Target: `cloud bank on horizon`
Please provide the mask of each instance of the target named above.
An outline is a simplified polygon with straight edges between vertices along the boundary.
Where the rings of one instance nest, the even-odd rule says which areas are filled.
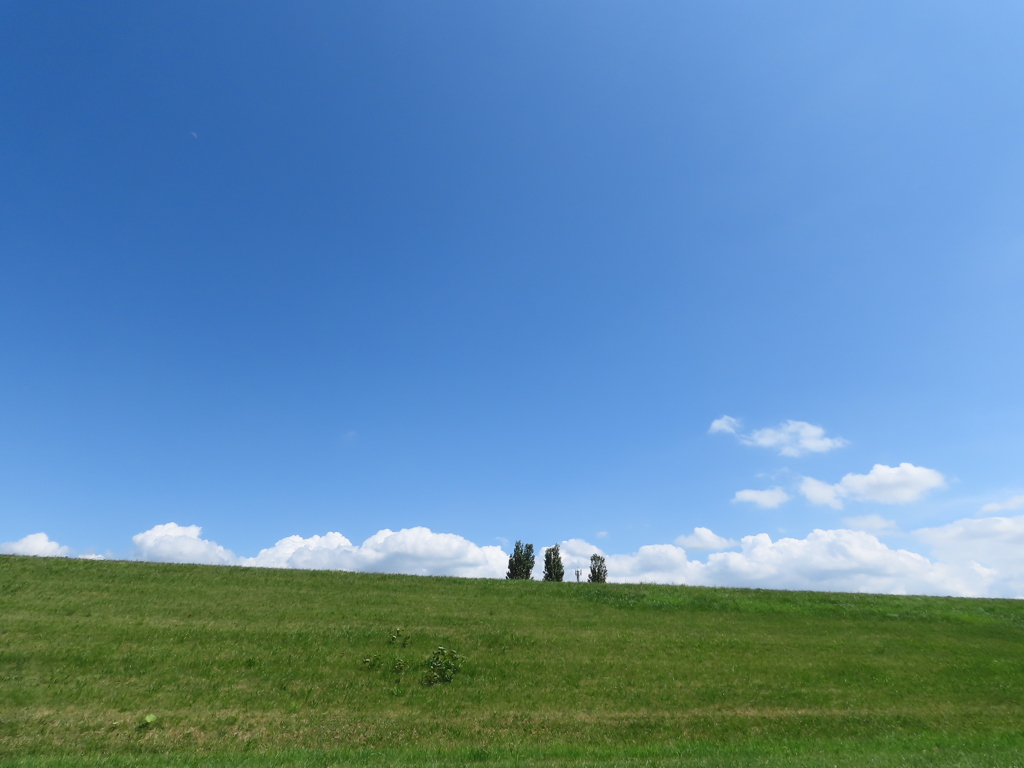
[[[40,532],[28,535],[15,542],[0,543],[0,554],[49,557],[65,557],[70,556],[71,552],[70,548],[51,541],[45,533]]]
[[[850,592],[1024,598],[1024,565],[1018,556],[1024,543],[1024,515],[1020,516],[961,519],[947,525],[917,530],[912,536],[932,547],[932,559],[904,549],[892,549],[867,530],[817,528],[804,538],[773,539],[766,533],[744,536],[738,544],[701,527],[669,544],[649,544],[630,554],[611,554],[580,538],[559,542],[567,574],[588,568],[591,554],[606,556],[610,581]],[[289,536],[251,557],[241,557],[213,541],[202,538],[199,525],[159,524],[134,536],[135,559],[156,562],[393,573],[503,579],[509,555],[499,546],[480,546],[460,536],[417,527],[395,531],[383,529],[357,546],[337,531],[309,537]],[[37,532],[15,542],[0,544],[0,554],[71,557],[70,549]],[[713,550],[702,560],[689,558],[687,550]],[[885,528],[889,521],[866,516],[867,525]]]
[[[911,535],[919,545],[931,548],[931,558],[906,549],[893,549],[877,537],[900,533],[896,521],[872,513],[844,518],[844,529],[815,529],[804,538],[783,537],[774,541],[766,532],[745,536],[738,541],[720,536],[707,527],[698,527],[671,542],[646,545],[631,554],[612,554],[581,538],[559,542],[567,573],[588,570],[591,554],[606,556],[610,581],[858,592],[1024,598],[1024,563],[1018,555],[1024,545],[1024,516],[964,518],[942,526],[917,529]],[[339,532],[283,538],[252,557],[241,556],[202,535],[202,527],[167,522],[132,536],[135,560],[254,567],[334,570],[503,579],[509,556],[499,545],[480,546],[461,536],[417,526],[396,531],[384,528],[357,546]],[[835,484],[803,476],[796,490],[811,504],[841,509],[847,501],[894,505],[910,504],[947,485],[942,472],[904,462],[894,467],[876,463],[867,474],[847,473]],[[709,433],[734,433],[744,444],[770,448],[789,458],[829,451],[847,444],[842,438],[828,438],[823,427],[792,419],[774,427],[741,434],[739,420],[725,415],[712,423]],[[73,551],[40,532],[0,545],[0,554],[70,557]],[[752,503],[764,509],[774,509],[794,498],[777,485],[765,490],[738,490],[731,501]],[[1024,508],[1024,495],[981,506],[980,515]],[[704,560],[690,558],[688,551],[708,552]],[[540,556],[535,575],[540,575]]]

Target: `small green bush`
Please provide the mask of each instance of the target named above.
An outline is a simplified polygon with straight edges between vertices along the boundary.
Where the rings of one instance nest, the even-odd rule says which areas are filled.
[[[427,660],[427,668],[423,680],[424,684],[429,686],[440,684],[450,683],[463,664],[464,659],[453,650],[439,646]]]

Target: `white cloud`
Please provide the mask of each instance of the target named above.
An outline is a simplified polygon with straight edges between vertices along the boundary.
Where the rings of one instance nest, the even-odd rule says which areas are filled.
[[[456,534],[435,533],[423,526],[396,531],[383,529],[356,547],[339,532],[305,538],[293,536],[281,540],[273,547],[263,550],[255,557],[244,560],[241,564],[264,567],[330,569],[427,575],[442,575],[502,578],[507,571],[508,555],[498,546],[479,546]]]
[[[725,433],[736,434],[739,440],[746,445],[775,449],[783,456],[797,457],[810,453],[823,453],[847,445],[848,441],[840,437],[827,437],[823,427],[802,421],[790,420],[783,422],[776,427],[759,429],[745,435],[738,432],[740,425],[739,420],[729,416],[724,416],[712,422],[709,433]]]
[[[1024,558],[1020,557],[1024,549],[1024,515],[1010,517],[967,518],[942,526],[917,530],[914,535],[932,546],[933,556],[944,562],[958,565],[976,572],[988,581],[987,595],[1005,597],[1024,597]]]
[[[308,538],[294,535],[281,539],[272,547],[261,550],[255,557],[246,559],[243,564],[259,567],[280,568],[324,569],[339,568],[346,570],[357,570],[353,568],[346,568],[337,564],[339,559],[351,555],[355,548],[349,540],[338,532],[329,532],[322,536],[316,534]]]
[[[919,554],[900,549],[890,549],[870,533],[847,530],[815,530],[804,539],[784,538],[774,541],[766,534],[743,537],[740,552],[717,552],[709,555],[706,562],[688,559],[682,547],[665,544],[642,546],[634,554],[607,555],[610,582],[642,582],[828,591],[868,592],[898,594],[983,595],[989,579],[974,568],[961,568],[934,562]],[[574,547],[586,556],[597,548],[577,540]]]
[[[903,462],[897,467],[875,464],[868,475],[848,474],[839,482],[846,496],[863,501],[872,501],[885,504],[902,504],[914,502],[923,496],[927,491],[945,486],[945,480],[942,474],[935,470]]]
[[[849,517],[843,518],[843,524],[854,530],[866,531],[870,533],[878,534],[896,531],[898,527],[895,521],[887,519],[877,514],[868,514],[870,515]]]
[[[812,504],[822,505],[826,505],[836,509],[842,508],[843,504],[839,497],[840,489],[838,485],[835,486],[809,477],[804,477],[801,482],[800,491]]]
[[[200,538],[201,526],[182,526],[171,522],[158,525],[133,537],[137,558],[145,561],[223,565],[239,564],[239,558],[230,551],[214,542]]]
[[[581,539],[570,539],[560,542],[560,553],[567,571],[571,568],[584,568],[589,569],[591,554],[605,555],[605,552],[598,547]]]
[[[306,538],[296,535],[281,539],[272,547],[261,550],[255,557],[243,558],[214,542],[201,538],[201,527],[167,523],[133,536],[138,559],[161,562],[216,564],[279,568],[320,569],[475,577],[504,577],[508,556],[499,546],[479,546],[456,534],[434,533],[423,526],[398,531],[381,530],[357,546],[340,533],[331,532]]]
[[[1010,511],[1024,508],[1024,495],[1015,495],[1002,502],[994,503],[989,503],[982,506],[980,511],[983,513],[991,513],[1003,511]]]
[[[765,588],[905,594],[946,594],[969,595],[978,594],[982,586],[977,580],[964,578],[944,565],[933,563],[921,555],[902,549],[891,550],[870,533],[845,530],[826,530],[816,529],[803,539],[785,538],[774,541],[766,534],[744,537],[740,552],[714,553],[694,571],[695,582],[711,585],[750,586]]]
[[[804,539],[784,538],[774,541],[766,534],[743,537],[740,552],[717,552],[709,555],[706,562],[688,559],[683,547],[663,544],[642,546],[634,554],[608,555],[609,581],[667,583],[714,586],[731,586],[829,591],[872,592],[898,594],[976,595],[985,594],[987,579],[974,568],[957,568],[902,549],[890,549],[870,533],[847,530],[815,530]],[[578,568],[589,565],[589,553],[600,550],[586,542],[575,540],[572,549],[580,554]],[[565,541],[562,553],[571,547]]]
[[[901,549],[890,549],[868,532],[840,530],[814,530],[805,539],[783,538],[773,542],[767,534],[743,537],[741,552],[714,553],[694,572],[694,583],[788,589],[889,593],[980,595],[985,585],[976,573],[932,562],[921,555]]]
[[[394,532],[384,529],[368,539],[358,548],[360,570],[427,575],[441,575],[503,578],[507,570],[508,556],[499,546],[479,546],[459,535],[447,533],[435,533],[424,527],[417,527]]]
[[[698,561],[689,561],[683,548],[668,544],[654,544],[640,547],[635,554],[610,555],[606,559],[609,573],[608,580],[612,582],[641,582],[691,584],[698,583],[696,575],[700,565]]]
[[[868,474],[846,474],[838,484],[831,485],[809,477],[803,478],[800,489],[810,503],[827,505],[837,509],[842,508],[844,499],[891,504],[904,504],[916,501],[930,490],[946,486],[945,479],[939,471],[903,462],[897,468],[876,463]]]
[[[0,543],[0,554],[48,557],[67,557],[70,553],[70,548],[49,539],[47,534],[41,532],[28,535],[17,541]]]
[[[778,449],[780,455],[796,457],[809,453],[823,453],[849,444],[842,438],[826,438],[824,428],[802,421],[789,420],[776,427],[757,430],[746,436],[741,436],[741,440],[747,444],[762,447]]]
[[[703,527],[695,527],[692,535],[682,535],[677,538],[674,543],[678,546],[691,550],[707,550],[726,549],[734,546],[738,543],[733,540],[724,538],[713,533],[710,529]]]
[[[725,415],[720,418],[713,421],[708,431],[710,434],[721,433],[727,433],[736,434],[741,422],[733,417]]]
[[[790,499],[790,496],[780,487],[763,490],[751,490],[749,489],[737,491],[732,500],[734,502],[748,502],[753,503],[762,508],[776,508]]]

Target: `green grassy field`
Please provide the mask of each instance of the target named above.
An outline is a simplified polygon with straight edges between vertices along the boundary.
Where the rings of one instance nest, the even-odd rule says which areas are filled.
[[[631,585],[562,584],[7,557],[0,557],[0,764],[22,766],[452,766],[819,766],[1024,766],[1024,602]],[[456,649],[466,660],[451,684],[423,685],[424,662],[438,645]]]

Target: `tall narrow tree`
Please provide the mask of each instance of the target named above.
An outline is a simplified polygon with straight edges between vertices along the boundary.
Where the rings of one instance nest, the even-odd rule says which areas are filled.
[[[512,554],[509,558],[507,577],[505,578],[515,580],[527,580],[531,579],[535,561],[533,544],[524,544],[517,540]]]
[[[590,573],[588,581],[592,583],[605,583],[607,580],[607,568],[605,558],[595,553],[591,557]]]
[[[543,580],[561,582],[564,578],[564,568],[560,553],[559,545],[556,544],[551,547],[546,549],[544,555],[544,565]]]

